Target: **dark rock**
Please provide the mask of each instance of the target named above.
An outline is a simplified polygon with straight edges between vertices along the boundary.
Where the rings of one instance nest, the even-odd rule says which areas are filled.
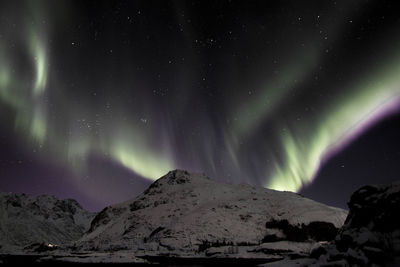
[[[309,237],[314,240],[319,241],[329,241],[334,240],[334,239],[337,234],[339,229],[334,226],[333,224],[328,222],[315,221],[305,226],[303,226],[308,232]]]
[[[366,227],[373,231],[384,233],[391,232],[399,228],[400,222],[400,217],[398,213],[400,209],[400,183],[387,186],[380,185],[374,186],[365,186],[356,191],[351,197],[350,201],[348,204],[350,211],[345,223],[346,228],[357,228]]]
[[[352,196],[348,204],[350,209],[348,216],[344,224],[336,237],[334,242],[314,248],[311,252],[309,257],[317,259],[317,266],[399,266],[400,244],[400,216],[398,216],[400,209],[400,184],[396,183],[388,185],[365,186],[356,191]],[[308,225],[302,225],[297,227],[296,231],[293,231],[285,221],[269,221],[266,226],[279,227],[292,238],[291,233],[296,233],[296,236],[306,237],[312,237],[317,240],[321,238],[330,240],[333,228],[325,223],[312,222]],[[302,234],[297,234],[300,229]],[[269,235],[268,239],[273,239]]]
[[[269,234],[271,235],[266,235],[262,240],[261,242],[264,243],[272,242],[276,242],[281,240],[283,239],[279,237],[275,234]]]
[[[326,248],[325,248],[322,246],[317,246],[317,247],[311,250],[310,257],[313,258],[317,259],[322,255],[326,254],[327,252]]]
[[[329,262],[335,262],[345,260],[347,257],[346,253],[337,251],[336,249],[329,249],[331,250],[327,250],[327,258]]]
[[[332,223],[319,221],[312,222],[308,224],[295,225],[289,224],[288,220],[277,220],[274,219],[266,223],[266,228],[274,228],[281,229],[286,236],[288,241],[294,241],[301,242],[309,240],[322,241],[332,241],[337,234],[339,229],[335,227]],[[264,237],[263,242],[271,241],[275,241],[273,235],[269,235]]]
[[[350,248],[347,252],[346,255],[347,255],[347,259],[351,266],[367,266],[369,263],[369,261],[362,251],[358,250],[354,250]]]
[[[400,184],[396,183],[389,185],[371,185],[362,187],[353,194],[348,205],[350,210],[348,216],[335,241],[336,246],[339,251],[346,252],[348,256],[348,261],[352,264],[356,264],[360,265],[364,264],[364,258],[367,258],[368,264],[374,263],[381,265],[385,261],[400,253],[400,246],[396,245],[400,243],[400,216],[398,216],[400,209]]]
[[[276,228],[282,230],[285,235],[286,235],[287,239],[287,240],[292,241],[300,242],[305,241],[308,239],[308,232],[304,231],[302,226],[298,226],[290,224],[289,224],[288,220],[284,219],[285,220],[277,220],[273,219],[273,220],[267,222],[266,224],[266,228],[272,228],[272,229]]]
[[[383,262],[385,257],[385,255],[384,251],[378,248],[366,246],[364,248],[363,246],[363,251],[368,258],[369,259],[373,262]]]

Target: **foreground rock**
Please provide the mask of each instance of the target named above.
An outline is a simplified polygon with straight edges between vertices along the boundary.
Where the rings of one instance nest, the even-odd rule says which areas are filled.
[[[349,214],[344,225],[340,230],[334,242],[317,247],[312,251],[311,255],[313,258],[287,262],[283,265],[290,266],[329,266],[400,266],[400,183],[388,185],[371,185],[362,187],[353,194],[348,204],[349,208]],[[275,266],[271,264],[267,266]]]
[[[346,253],[350,256],[348,260],[352,264],[363,265],[366,258],[369,266],[371,264],[381,265],[400,256],[400,183],[396,183],[389,185],[383,185],[365,186],[356,191],[351,197],[349,204],[350,213],[336,240],[336,245],[338,250]]]
[[[194,257],[215,257],[268,258],[276,260],[289,256],[297,257],[306,256],[318,241],[330,241],[336,236],[338,229],[342,226],[347,214],[344,210],[324,205],[290,192],[282,192],[261,188],[255,188],[248,185],[233,185],[214,182],[202,174],[193,174],[185,171],[175,170],[156,181],[142,194],[132,200],[106,208],[95,217],[87,234],[75,245],[75,249],[81,251],[120,251],[129,250],[150,257],[159,255]]]
[[[24,248],[39,252],[49,251],[55,249],[58,245],[79,239],[88,229],[91,221],[95,214],[89,212],[83,209],[76,201],[71,199],[61,200],[51,196],[41,195],[43,196],[33,197],[22,194],[16,194],[0,193],[0,253],[16,253]]]

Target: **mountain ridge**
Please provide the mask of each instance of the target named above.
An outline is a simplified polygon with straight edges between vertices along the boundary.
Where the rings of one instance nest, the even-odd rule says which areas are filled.
[[[20,249],[35,243],[61,244],[77,240],[88,230],[90,222],[95,214],[84,210],[80,204],[74,199],[65,199],[61,200],[53,196],[47,195],[31,196],[24,194],[20,194],[0,192],[0,251],[4,251]]]
[[[77,243],[83,249],[92,249],[104,251],[119,249],[152,251],[158,253],[175,251],[196,254],[206,246],[219,243],[232,244],[245,244],[258,245],[267,240],[272,241],[290,240],[306,242],[315,238],[315,233],[321,227],[335,233],[342,225],[347,215],[346,211],[319,203],[292,192],[282,192],[269,189],[253,187],[249,185],[238,185],[219,183],[214,181],[202,174],[189,173],[183,170],[174,170],[157,180],[139,196],[125,202],[107,207],[97,214],[93,220],[90,229]]]

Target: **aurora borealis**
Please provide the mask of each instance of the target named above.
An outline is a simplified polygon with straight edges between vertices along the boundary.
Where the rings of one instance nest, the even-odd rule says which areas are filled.
[[[287,1],[282,3],[267,1],[114,1],[0,1],[0,117],[2,121],[0,140],[4,146],[0,159],[1,177],[0,190],[55,194],[76,198],[92,209],[130,198],[139,193],[153,180],[176,168],[205,173],[212,178],[231,183],[248,183],[277,189],[300,192],[318,181],[321,169],[365,134],[384,120],[396,117],[400,107],[400,23],[399,8],[389,1]],[[364,184],[362,177],[355,177],[350,187]],[[400,150],[391,139],[394,151]]]

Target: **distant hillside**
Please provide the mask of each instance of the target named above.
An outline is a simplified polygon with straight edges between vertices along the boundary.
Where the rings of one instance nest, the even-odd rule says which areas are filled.
[[[87,211],[82,208],[79,203],[72,199],[60,200],[52,196],[43,195],[36,197],[28,196],[24,194],[18,194],[0,193],[0,252],[13,251],[35,243],[49,243],[59,245],[81,238],[84,232],[88,230],[91,221],[96,214]]]

